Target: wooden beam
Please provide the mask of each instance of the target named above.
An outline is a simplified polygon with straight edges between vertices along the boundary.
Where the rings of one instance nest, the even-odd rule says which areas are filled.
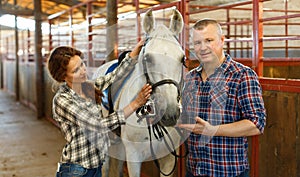
[[[14,30],[15,34],[15,55],[16,59],[15,68],[15,77],[16,75],[15,82],[15,89],[16,97],[16,101],[20,101],[20,84],[19,73],[20,75],[19,70],[19,58],[18,54],[19,46],[19,39],[17,23],[17,16],[14,17],[15,22],[15,26]],[[17,1],[18,0],[14,0],[14,4],[16,5]]]
[[[117,38],[118,34],[118,29],[117,9],[117,0],[110,0],[109,2],[108,0],[106,6],[107,10],[107,14],[106,21],[107,19],[106,30],[106,35],[107,33],[106,40],[106,46],[107,50],[106,55],[106,61],[110,61],[117,58],[118,40]]]
[[[44,76],[43,65],[44,59],[42,55],[42,33],[41,26],[42,18],[41,20],[42,9],[41,0],[34,0],[34,6],[35,12],[34,10],[35,26],[35,42],[34,46],[35,50],[35,57],[36,71],[35,76],[36,74],[36,81],[35,79],[36,85],[36,102],[37,118],[39,119],[44,117],[45,115],[45,108],[44,110],[45,102],[45,87]]]
[[[51,2],[55,2],[54,3],[66,5],[71,7],[75,5],[79,4],[82,2],[75,0],[70,1],[62,0],[51,0]]]
[[[3,8],[4,7],[0,8],[0,15],[7,14],[9,14],[17,16],[33,16],[34,12],[33,10],[21,9],[15,9]]]

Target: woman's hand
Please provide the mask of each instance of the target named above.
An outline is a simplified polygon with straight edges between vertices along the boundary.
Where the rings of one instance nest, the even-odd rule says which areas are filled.
[[[132,53],[131,51],[129,55],[130,57],[131,58],[135,58],[133,59],[137,58],[137,57],[139,54],[141,49],[144,44],[145,41],[143,40],[144,39],[140,40],[132,51]]]
[[[147,84],[146,83],[138,94],[136,98],[130,104],[124,108],[124,112],[125,118],[128,118],[129,116],[130,115],[140,107],[144,105],[150,97],[151,95],[152,89],[151,85]]]
[[[144,105],[150,97],[151,96],[152,88],[149,84],[145,84],[141,90],[138,94],[135,100],[133,101],[135,104],[136,105],[134,110],[135,110]]]

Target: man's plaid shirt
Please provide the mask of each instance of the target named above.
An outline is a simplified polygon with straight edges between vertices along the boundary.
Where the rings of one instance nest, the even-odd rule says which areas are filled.
[[[182,116],[185,121],[192,122],[196,116],[200,117],[214,125],[226,124],[238,121],[243,119],[247,119],[254,123],[259,130],[263,132],[266,121],[266,115],[262,95],[262,91],[256,74],[252,69],[232,60],[230,56],[226,54],[226,59],[219,68],[216,69],[214,74],[209,77],[204,83],[201,77],[202,65],[189,72],[185,79],[185,87],[183,91],[183,112]],[[191,133],[188,140],[189,155],[187,159],[187,167],[190,172],[197,176],[224,177],[235,177],[249,168],[247,153],[248,147],[247,137],[210,137]]]
[[[62,84],[53,99],[53,118],[58,122],[66,140],[66,144],[63,149],[61,159],[61,163],[73,163],[78,164],[86,168],[97,168],[104,160],[110,144],[107,132],[108,133],[109,129],[115,129],[120,125],[125,123],[124,112],[120,110],[111,114],[107,117],[103,117],[101,106],[96,104],[94,100],[86,100],[82,98],[65,84]],[[121,77],[131,70],[134,65],[135,65],[136,61],[131,59],[128,55],[122,62],[119,67],[109,74],[98,78],[95,81],[95,85],[101,90],[105,89],[117,79]]]

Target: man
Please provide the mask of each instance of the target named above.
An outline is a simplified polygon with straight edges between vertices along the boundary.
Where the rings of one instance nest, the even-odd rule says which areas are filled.
[[[256,73],[250,68],[235,61],[227,54],[223,51],[224,41],[225,38],[218,22],[212,19],[204,19],[197,22],[193,27],[193,39],[195,54],[201,65],[190,72],[186,76],[182,102],[183,106],[182,123],[177,126],[191,131],[188,141],[188,146],[189,154],[187,158],[187,172],[186,177],[206,176],[213,177],[248,177],[250,168],[247,155],[248,147],[247,136],[259,135],[263,133],[266,120],[266,115],[262,95],[262,91]]]

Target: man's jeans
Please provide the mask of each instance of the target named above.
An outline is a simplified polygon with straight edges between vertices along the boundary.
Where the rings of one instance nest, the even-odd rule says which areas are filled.
[[[102,177],[102,171],[101,173],[102,166],[101,164],[98,168],[88,169],[87,169],[79,165],[75,164],[67,163],[63,163],[62,165],[61,163],[58,172],[56,173],[56,177]]]
[[[241,174],[238,176],[236,177],[250,177],[249,172],[249,170],[244,171],[242,174]],[[195,176],[190,172],[187,171],[186,173],[186,177],[198,177],[196,176]]]

